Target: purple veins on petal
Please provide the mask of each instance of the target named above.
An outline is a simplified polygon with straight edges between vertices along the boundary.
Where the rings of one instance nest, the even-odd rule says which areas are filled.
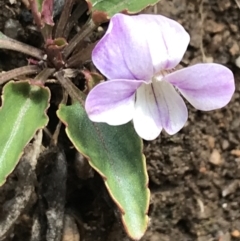
[[[218,64],[199,64],[170,73],[170,70],[174,68],[181,60],[186,50],[190,39],[189,35],[180,24],[175,21],[160,15],[145,15],[129,16],[122,14],[116,14],[111,20],[107,32],[94,49],[92,54],[92,58],[95,65],[109,80],[96,86],[89,94],[86,100],[86,110],[91,120],[97,122],[105,122],[111,125],[120,125],[132,120],[136,131],[141,138],[148,140],[152,140],[156,138],[163,129],[170,135],[177,133],[186,123],[188,116],[187,108],[182,98],[177,92],[175,88],[197,109],[202,110],[212,110],[220,108],[226,105],[231,99],[235,89],[233,73],[227,68]]]
[[[183,127],[187,120],[188,114],[186,106],[183,100],[180,96],[176,91],[172,85],[164,81],[154,82],[151,84],[143,84],[137,91],[137,95],[134,114],[133,119],[134,126],[139,136],[146,140],[152,140],[156,138],[160,133],[163,128],[167,133],[172,135],[176,133]]]

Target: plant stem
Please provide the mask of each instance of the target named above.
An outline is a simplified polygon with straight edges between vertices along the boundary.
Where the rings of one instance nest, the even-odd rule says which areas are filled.
[[[71,31],[75,24],[77,24],[78,19],[82,16],[85,11],[87,11],[88,8],[87,3],[82,1],[81,3],[77,5],[77,6],[73,12],[68,22],[67,23],[67,24],[64,31],[63,36],[64,37],[67,39],[68,38]]]
[[[57,70],[53,68],[46,68],[44,69],[34,78],[35,80],[43,82],[43,83],[47,81],[50,76]]]
[[[91,54],[94,47],[96,46],[97,42],[89,44],[86,48],[85,48],[78,51],[74,51],[74,52],[71,57],[67,60],[66,65],[66,67],[71,68],[75,68],[82,65],[85,62],[89,60],[91,60]]]
[[[84,108],[84,102],[83,95],[81,97],[81,93],[84,94],[75,86],[69,78],[65,77],[64,76],[64,71],[59,71],[55,73],[55,75],[57,79],[67,92],[72,99],[75,100],[77,100]]]
[[[24,75],[37,74],[41,69],[36,65],[27,65],[29,66],[25,66],[14,69],[3,73],[0,73],[0,85],[1,85],[10,80],[19,76]]]
[[[64,8],[62,12],[56,28],[55,34],[55,38],[62,37],[68,21],[69,21],[69,16],[71,16],[71,12],[73,5],[75,1],[76,0],[66,0],[65,3]]]
[[[33,57],[37,59],[42,60],[44,57],[44,53],[43,51],[39,49],[23,43],[16,40],[12,39],[8,37],[4,38],[0,38],[0,48],[3,49],[7,49],[17,51]]]
[[[52,134],[52,138],[51,141],[50,146],[52,145],[57,146],[58,142],[58,139],[60,132],[62,124],[63,123],[59,120],[53,135]],[[62,104],[66,105],[68,97],[68,93],[63,89],[63,96],[62,100],[60,104]]]
[[[79,43],[80,42],[90,34],[97,26],[91,19],[83,28],[78,34],[74,36],[74,38],[70,41],[68,46],[64,49],[63,54],[66,60],[66,58],[72,53],[74,49]]]

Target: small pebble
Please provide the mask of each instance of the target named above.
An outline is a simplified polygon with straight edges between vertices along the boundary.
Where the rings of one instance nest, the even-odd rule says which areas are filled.
[[[226,204],[228,203],[223,203],[222,206],[222,208],[226,209],[228,205]]]
[[[22,27],[18,20],[14,20],[10,18],[10,19],[7,20],[4,27],[4,34],[9,37],[15,39],[16,39],[21,31],[23,31]]]
[[[227,140],[223,140],[222,145],[222,149],[225,150],[229,147],[230,144],[229,143]]]
[[[220,154],[218,150],[216,149],[214,149],[211,154],[210,157],[209,161],[211,161],[209,162],[215,165],[218,166],[223,164],[223,159],[222,159]]]
[[[219,241],[231,241],[231,234],[230,236],[229,232],[226,233],[219,237]]]
[[[235,238],[239,238],[240,236],[240,232],[237,230],[235,230],[231,232],[231,235]]]
[[[231,154],[235,156],[240,157],[240,150],[233,150],[232,149]]]
[[[237,57],[235,61],[235,65],[239,68],[240,68],[240,56],[238,57]]]
[[[237,180],[234,181],[227,186],[222,192],[222,196],[224,197],[228,196],[228,195],[233,193],[238,189],[239,185],[239,181]]]
[[[204,167],[200,167],[199,172],[202,173],[206,173],[207,171],[206,167],[202,166]]]
[[[80,239],[80,233],[76,222],[74,218],[71,216],[67,214],[66,214],[64,218],[64,224],[62,237],[62,241],[79,241]]]
[[[211,136],[209,136],[208,139],[208,143],[211,149],[213,149],[215,146],[215,138]]]

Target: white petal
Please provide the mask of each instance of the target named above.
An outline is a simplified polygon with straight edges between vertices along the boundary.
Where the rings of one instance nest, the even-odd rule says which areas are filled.
[[[139,136],[146,140],[152,140],[156,138],[160,133],[163,127],[167,133],[171,135],[176,133],[183,127],[187,120],[188,114],[186,106],[183,100],[171,84],[165,81],[156,81],[151,84],[143,84],[138,88],[136,96],[135,113],[134,111],[133,121],[135,129]]]
[[[146,140],[152,140],[158,137],[162,129],[161,122],[159,114],[158,107],[156,104],[155,96],[153,95],[152,86],[151,84],[142,84],[138,89],[136,95],[136,99],[135,110],[133,119],[134,127],[136,131],[140,137]]]
[[[158,107],[159,113],[161,119],[161,123],[164,129],[168,134],[172,135],[178,132],[183,127],[187,120],[188,116],[188,112],[185,104],[183,100],[180,95],[179,95],[171,84],[165,81],[162,81],[158,82],[153,82],[153,88],[156,101]]]

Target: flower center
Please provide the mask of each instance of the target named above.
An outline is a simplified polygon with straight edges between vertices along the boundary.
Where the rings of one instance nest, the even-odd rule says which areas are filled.
[[[165,76],[170,73],[174,71],[173,69],[169,70],[162,70],[154,75],[152,78],[152,82],[159,82],[164,80],[164,76]]]

